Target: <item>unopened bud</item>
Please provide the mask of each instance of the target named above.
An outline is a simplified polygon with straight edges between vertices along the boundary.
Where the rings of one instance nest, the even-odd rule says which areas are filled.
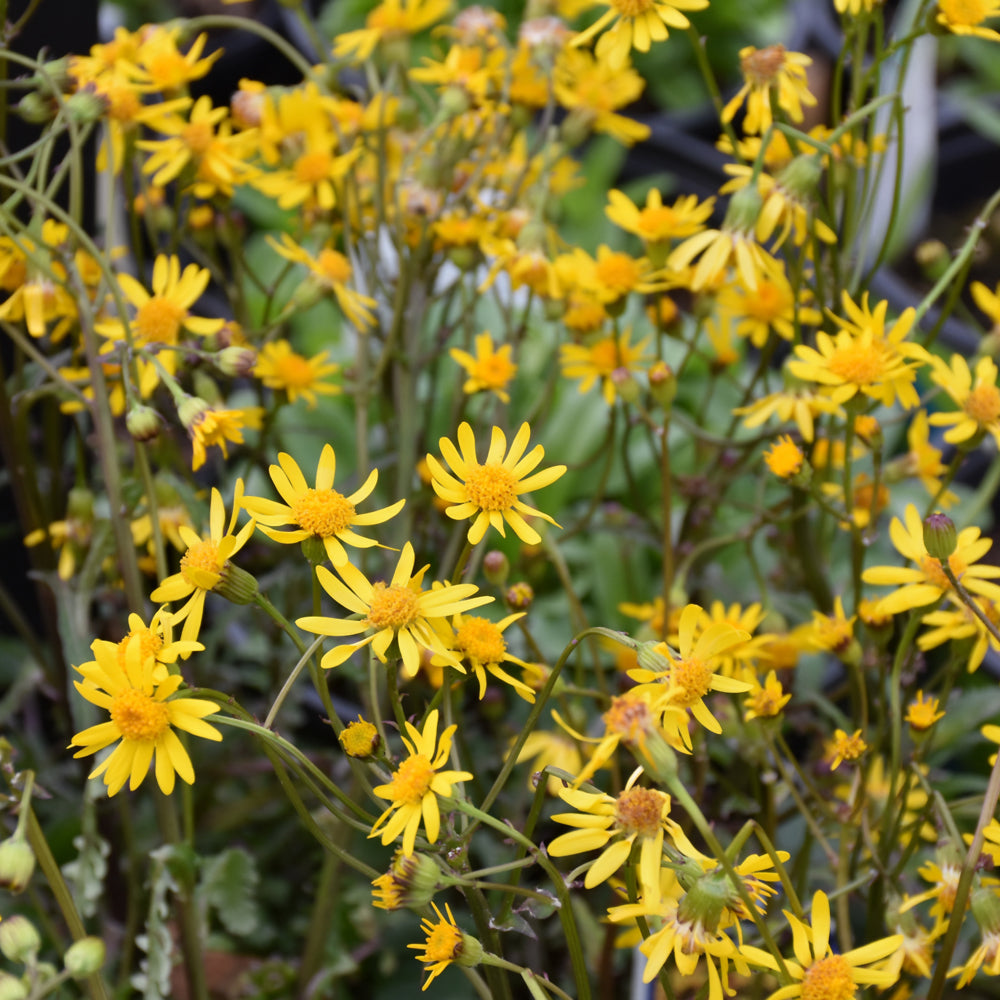
[[[621,366],[613,370],[610,377],[618,396],[626,403],[633,404],[638,401],[641,390],[639,384],[626,367]]]
[[[495,586],[503,586],[507,579],[510,567],[508,557],[501,550],[491,550],[485,554],[483,562],[483,572],[488,582]]]
[[[763,206],[762,199],[755,186],[748,186],[735,192],[730,200],[723,223],[723,229],[732,232],[753,232]]]
[[[54,119],[56,112],[56,106],[53,101],[36,92],[29,92],[23,96],[16,106],[17,113],[20,117],[31,124],[44,124]]]
[[[21,980],[6,972],[0,972],[0,1000],[25,1000],[29,995],[28,986]]]
[[[135,440],[142,442],[148,441],[156,438],[160,432],[161,422],[160,416],[156,410],[143,404],[138,404],[129,408],[126,417],[126,427],[131,437]]]
[[[15,835],[0,843],[0,886],[13,893],[20,893],[27,887],[35,866],[35,856],[27,840],[22,836]]]
[[[200,423],[204,416],[211,408],[205,400],[197,396],[186,395],[177,407],[178,417],[182,425],[190,432]]]
[[[915,251],[915,259],[923,274],[930,280],[934,281],[941,277],[947,269],[951,262],[951,255],[946,245],[940,240],[933,239],[924,241],[918,245]]]
[[[928,516],[923,523],[923,539],[924,545],[929,555],[941,561],[946,561],[955,552],[957,545],[957,533],[953,520],[939,511]]]
[[[26,963],[32,960],[40,947],[40,938],[36,929],[26,917],[16,914],[0,921],[0,951],[8,960],[21,963]]]
[[[67,113],[77,124],[84,125],[91,124],[102,119],[109,108],[109,103],[107,99],[96,92],[84,89],[65,98],[65,108]]]
[[[103,940],[93,936],[88,936],[77,941],[67,950],[64,956],[64,963],[66,971],[75,979],[81,979],[94,974],[100,970],[104,964],[106,952]]]
[[[662,361],[656,361],[649,370],[648,377],[651,397],[664,409],[669,409],[673,402],[677,392],[677,377],[669,365]]]
[[[803,154],[796,157],[782,170],[777,179],[779,185],[798,200],[804,201],[813,199],[817,192],[822,173],[822,167],[818,156],[811,154]]]
[[[534,592],[532,587],[527,583],[522,581],[514,584],[508,588],[505,594],[505,601],[510,608],[515,611],[526,611],[532,603],[534,598]]]
[[[221,572],[219,581],[214,588],[214,591],[232,603],[239,605],[244,605],[252,603],[259,592],[258,582],[254,576],[231,562],[227,562]]]
[[[257,362],[257,354],[252,348],[236,346],[229,346],[219,351],[214,358],[216,367],[225,374],[231,377],[237,377],[249,375],[253,370]]]

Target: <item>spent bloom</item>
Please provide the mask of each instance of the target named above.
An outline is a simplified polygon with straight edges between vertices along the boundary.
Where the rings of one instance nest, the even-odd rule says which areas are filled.
[[[556,523],[549,515],[530,507],[520,499],[521,495],[549,485],[562,476],[566,469],[564,465],[553,466],[529,475],[544,458],[544,448],[539,444],[526,453],[531,430],[527,423],[522,424],[508,449],[505,435],[499,427],[493,426],[489,450],[484,463],[478,462],[474,435],[470,425],[463,421],[457,432],[458,448],[446,437],[438,440],[442,455],[453,473],[449,473],[433,455],[427,454],[427,462],[432,474],[432,485],[437,495],[451,504],[444,512],[455,521],[475,517],[468,533],[468,542],[477,544],[491,525],[503,535],[505,521],[525,544],[538,544],[541,538],[521,515],[540,517],[552,524]]]
[[[198,737],[218,741],[223,737],[203,718],[218,711],[218,705],[208,700],[177,696],[183,678],[177,673],[156,679],[156,662],[152,654],[144,652],[142,638],[137,635],[129,640],[122,658],[115,644],[96,640],[91,647],[96,660],[76,668],[85,680],[73,682],[79,693],[88,701],[109,713],[110,719],[73,735],[70,747],[80,747],[74,757],[89,756],[117,742],[117,746],[88,777],[102,776],[111,797],[128,782],[131,791],[137,789],[154,763],[157,783],[164,794],[173,792],[176,775],[190,785],[195,777],[190,758],[174,729],[179,729]]]
[[[482,945],[477,939],[461,930],[456,923],[450,907],[446,904],[447,919],[436,905],[432,904],[438,919],[434,921],[427,918],[422,919],[422,928],[427,938],[423,944],[411,944],[406,947],[422,950],[423,954],[417,956],[418,961],[424,962],[431,973],[420,989],[426,990],[432,981],[451,964],[455,963],[465,967],[472,967],[480,963],[483,953]]]
[[[473,778],[469,771],[439,770],[448,760],[457,725],[448,726],[439,736],[437,731],[439,714],[436,708],[428,714],[422,732],[408,722],[403,737],[409,756],[401,762],[389,783],[374,787],[374,795],[391,802],[375,823],[369,837],[381,836],[382,843],[388,846],[399,834],[403,836],[402,849],[405,856],[413,855],[416,835],[422,820],[428,842],[435,843],[441,828],[438,797],[450,798],[454,784]]]

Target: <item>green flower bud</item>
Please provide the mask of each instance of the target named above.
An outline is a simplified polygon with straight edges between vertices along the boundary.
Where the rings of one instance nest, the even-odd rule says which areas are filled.
[[[665,410],[670,408],[677,394],[677,378],[672,369],[664,362],[658,361],[649,369],[648,377],[650,392],[653,399]]]
[[[75,122],[81,125],[87,125],[101,120],[107,112],[109,105],[108,100],[98,93],[84,89],[67,97],[65,101],[66,112]]]
[[[940,240],[933,239],[921,242],[916,248],[914,255],[916,262],[927,279],[935,282],[944,274],[951,262],[951,255],[946,245]]]
[[[327,553],[322,539],[317,536],[313,535],[301,541],[301,550],[304,556],[312,566],[323,565],[327,560]]]
[[[531,605],[534,599],[534,595],[533,588],[527,582],[518,582],[509,587],[505,593],[505,601],[510,608],[515,611],[526,611]]]
[[[19,915],[13,915],[0,922],[0,951],[8,960],[27,964],[32,961],[37,953],[41,943],[39,935],[36,929],[26,917]]]
[[[252,603],[259,592],[258,582],[253,575],[228,561],[221,572],[219,581],[213,591],[236,605],[244,605]]]
[[[939,511],[928,516],[923,523],[923,541],[929,555],[943,562],[947,560],[955,552],[957,545],[957,533],[955,525],[951,518]]]
[[[677,915],[679,921],[699,924],[711,935],[717,932],[724,908],[737,909],[741,902],[739,894],[724,871],[717,869],[706,874],[694,884],[680,902]]]
[[[219,351],[215,357],[214,362],[217,368],[223,373],[231,377],[248,376],[253,370],[257,361],[257,353],[252,348],[236,346],[230,346]]]
[[[1000,900],[994,888],[980,886],[971,891],[970,906],[974,916],[983,934],[997,936],[1000,932]]]
[[[25,1000],[29,995],[28,986],[21,980],[8,973],[0,972],[0,1000]]]
[[[508,557],[501,550],[489,550],[483,560],[483,572],[488,582],[492,585],[502,587],[506,582],[510,567]]]
[[[198,425],[206,412],[212,408],[205,400],[197,396],[186,395],[177,407],[178,417],[182,425],[190,432]]]
[[[67,971],[74,979],[82,979],[99,971],[105,962],[105,946],[102,939],[92,936],[88,936],[77,941],[67,950],[64,956],[64,964]]]
[[[811,200],[815,197],[822,174],[822,167],[818,157],[813,154],[803,154],[796,157],[782,170],[777,179],[779,185],[789,193],[801,201]]]
[[[43,96],[37,92],[29,92],[23,96],[16,106],[17,113],[20,117],[31,124],[44,124],[54,119],[56,112],[56,105],[52,100]]]
[[[20,893],[27,887],[35,866],[35,856],[28,842],[23,836],[19,837],[15,835],[0,843],[0,886],[13,893]]]
[[[723,229],[732,232],[753,232],[763,206],[763,201],[755,186],[750,185],[737,191],[731,197],[723,223]]]
[[[156,410],[143,404],[138,404],[130,407],[126,415],[126,427],[131,437],[135,440],[143,442],[155,439],[160,432],[161,418]]]

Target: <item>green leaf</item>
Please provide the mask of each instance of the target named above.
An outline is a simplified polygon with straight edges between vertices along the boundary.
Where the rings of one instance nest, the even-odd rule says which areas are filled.
[[[215,909],[222,924],[229,933],[242,936],[252,933],[258,925],[258,915],[255,896],[259,878],[254,859],[242,848],[231,848],[213,857],[203,859],[201,881],[199,891],[207,905]]]

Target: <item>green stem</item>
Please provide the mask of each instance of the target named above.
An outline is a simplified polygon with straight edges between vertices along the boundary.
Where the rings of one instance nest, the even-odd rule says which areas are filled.
[[[280,708],[295,682],[305,667],[307,667],[314,652],[323,642],[325,636],[318,636],[311,646],[305,650],[276,697],[263,723],[265,729],[271,729],[275,718]]]

